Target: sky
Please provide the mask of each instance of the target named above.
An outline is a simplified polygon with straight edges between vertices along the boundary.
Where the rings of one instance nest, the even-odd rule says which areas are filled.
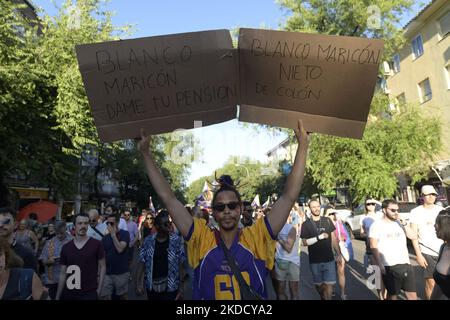
[[[107,8],[115,12],[113,23],[117,26],[131,24],[135,26],[135,31],[131,38],[218,29],[227,29],[231,30],[239,27],[279,29],[287,17],[286,12],[281,9],[275,0],[154,0],[111,0]],[[232,156],[250,157],[251,159],[263,162],[267,160],[266,153],[286,138],[286,135],[268,131],[258,132],[252,127],[245,127],[236,120],[232,120],[224,123],[192,130],[203,152],[203,156],[193,162],[188,180],[187,185],[200,177],[212,174],[214,170],[219,168]],[[57,11],[53,3],[61,4],[62,0],[32,0],[34,4],[44,9],[47,14],[54,15]],[[411,13],[405,20],[406,22],[415,15]],[[417,12],[419,0],[413,11]]]

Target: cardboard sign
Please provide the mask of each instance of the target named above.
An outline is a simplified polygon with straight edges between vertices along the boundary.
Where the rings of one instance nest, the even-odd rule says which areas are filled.
[[[138,137],[141,126],[150,134],[170,132],[176,129],[193,128],[196,121],[202,121],[202,126],[228,121],[236,117],[236,104],[240,105],[239,120],[293,128],[297,128],[297,119],[301,118],[307,131],[323,133],[352,138],[362,138],[376,82],[379,63],[382,55],[383,41],[374,39],[251,29],[240,29],[239,50],[233,50],[229,30],[206,31],[76,46],[80,69],[100,139],[105,142]]]
[[[362,138],[376,83],[379,63],[382,56],[383,40],[352,37],[250,29],[240,29],[239,40],[239,54],[241,94],[239,120],[283,127],[297,128],[297,119],[301,118],[307,131],[316,132],[354,138]]]
[[[105,142],[138,137],[141,126],[150,134],[169,132],[181,128],[193,128],[195,120],[202,121],[203,126],[235,119],[239,93],[236,51],[232,47],[231,37],[228,30],[217,30],[107,42],[77,46],[76,50],[79,66],[100,139]]]

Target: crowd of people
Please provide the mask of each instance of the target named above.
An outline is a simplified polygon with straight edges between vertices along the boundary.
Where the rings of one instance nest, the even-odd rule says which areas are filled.
[[[343,301],[349,297],[345,276],[346,263],[354,258],[351,237],[333,206],[323,207],[317,199],[311,199],[305,208],[296,202],[303,181],[309,138],[300,121],[296,133],[299,147],[283,193],[268,209],[254,208],[249,201],[243,200],[230,176],[224,175],[217,180],[218,187],[214,192],[210,208],[184,206],[175,196],[167,182],[155,164],[149,151],[149,138],[142,133],[139,145],[151,183],[165,206],[162,210],[143,210],[139,216],[134,216],[129,208],[120,209],[110,204],[103,210],[91,209],[75,216],[72,222],[51,220],[44,229],[34,215],[17,223],[15,210],[11,208],[0,208],[0,299],[105,300],[128,300],[129,286],[133,280],[137,295],[146,295],[148,300],[179,300],[184,298],[185,278],[190,277],[192,300],[252,300],[269,298],[266,279],[271,278],[277,299],[299,300],[300,264],[301,247],[307,247],[309,266],[315,287],[321,299],[330,300],[337,291]],[[365,203],[366,213],[360,220],[361,234],[366,240],[365,265],[378,268],[382,285],[378,289],[379,299],[397,299],[403,289],[406,299],[417,299],[415,274],[409,257],[407,238],[412,241],[418,264],[422,268],[427,299],[449,298],[450,248],[450,209],[435,205],[436,192],[432,186],[424,186],[420,193],[425,202],[412,211],[410,221],[403,221],[398,215],[398,202],[391,198],[381,202],[381,211],[376,211],[377,200],[368,197]],[[136,272],[131,272],[134,259],[137,263]]]

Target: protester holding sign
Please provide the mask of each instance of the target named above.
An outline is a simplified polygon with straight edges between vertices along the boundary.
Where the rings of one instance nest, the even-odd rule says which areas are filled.
[[[256,299],[258,295],[267,298],[267,290],[264,282],[269,270],[273,268],[276,238],[284,224],[294,203],[298,196],[304,178],[306,157],[309,142],[308,136],[300,120],[296,134],[299,145],[292,170],[287,180],[284,193],[272,207],[271,213],[256,222],[250,227],[239,229],[238,224],[243,207],[240,195],[229,176],[223,176],[219,179],[220,187],[215,193],[212,201],[213,215],[219,226],[219,231],[214,231],[207,227],[203,221],[192,217],[184,206],[175,196],[167,182],[156,166],[149,151],[149,139],[141,129],[141,139],[139,144],[151,183],[170,213],[175,224],[187,243],[189,263],[195,269],[193,299],[226,299],[230,300],[249,299]],[[238,260],[238,268],[233,260]]]

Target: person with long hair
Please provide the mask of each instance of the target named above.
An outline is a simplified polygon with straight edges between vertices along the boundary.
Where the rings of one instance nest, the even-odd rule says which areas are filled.
[[[441,211],[436,218],[435,227],[437,237],[444,242],[440,248],[436,266],[433,275],[436,284],[433,289],[431,297],[432,300],[436,300],[441,299],[445,295],[446,299],[450,299],[450,207],[448,207]]]
[[[47,298],[47,291],[45,290],[41,281],[33,269],[24,269],[20,267],[23,265],[23,260],[14,253],[10,246],[9,242],[5,238],[0,238],[0,300],[24,300],[29,299],[38,300]]]
[[[333,223],[335,227],[335,234],[339,242],[347,243],[350,239],[348,234],[342,221],[337,217],[337,213],[335,209],[330,207],[326,209],[324,216],[330,218]],[[345,289],[345,285],[346,281],[345,276],[345,270],[346,260],[343,258],[339,259],[336,259],[336,265],[338,282],[340,290],[340,294],[341,300],[347,300],[347,295]]]
[[[297,199],[304,177],[306,159],[309,141],[307,133],[299,120],[298,128],[295,132],[299,145],[291,172],[288,177],[283,195],[273,204],[271,212],[251,226],[239,229],[239,222],[243,208],[243,203],[239,192],[230,176],[224,175],[218,179],[219,187],[215,192],[212,200],[213,216],[219,226],[219,230],[211,230],[202,219],[193,218],[174,194],[170,186],[155,164],[149,149],[149,138],[141,128],[141,138],[138,145],[143,157],[149,178],[155,190],[171,215],[174,223],[187,242],[189,264],[195,269],[194,278],[193,299],[220,300],[231,300],[250,299],[250,295],[254,297],[258,295],[267,298],[267,291],[265,280],[269,271],[273,268],[276,239],[285,222],[294,203]],[[232,268],[237,265],[234,269],[240,271],[234,273]],[[248,297],[244,296],[249,293]]]

